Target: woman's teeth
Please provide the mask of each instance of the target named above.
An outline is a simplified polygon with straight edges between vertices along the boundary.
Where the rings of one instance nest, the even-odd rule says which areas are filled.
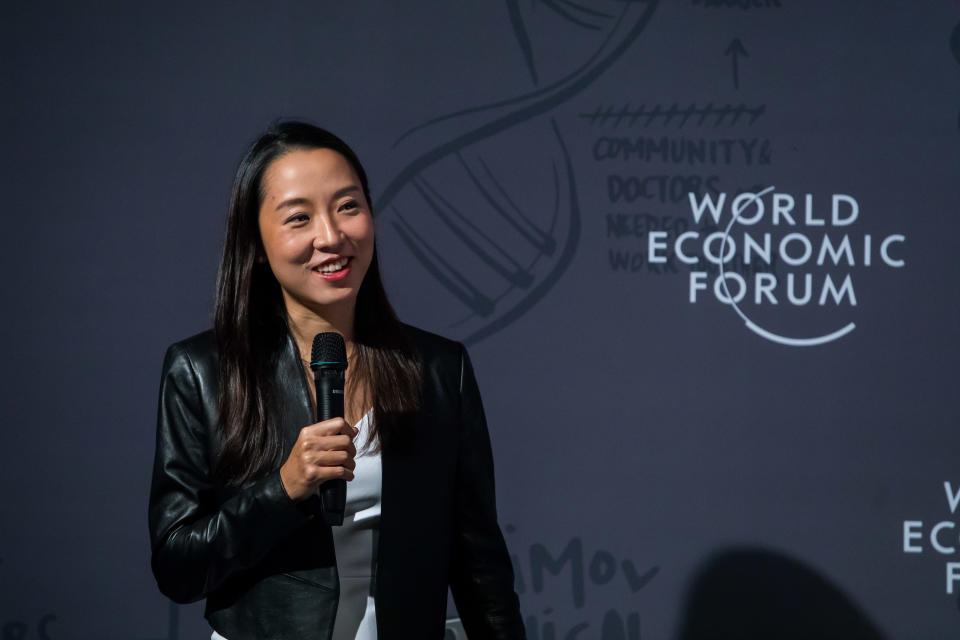
[[[340,270],[344,268],[348,262],[349,258],[343,258],[335,262],[325,264],[316,269],[321,273],[332,273]]]

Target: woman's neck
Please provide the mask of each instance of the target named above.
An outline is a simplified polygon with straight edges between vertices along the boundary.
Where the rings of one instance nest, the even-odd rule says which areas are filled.
[[[326,309],[322,316],[311,309],[287,301],[286,307],[290,331],[297,344],[302,359],[308,362],[312,351],[313,339],[318,333],[327,332],[337,332],[343,337],[346,348],[346,352],[349,360],[353,350],[353,331],[354,309],[352,304],[339,309]]]
[[[326,310],[322,316],[312,310],[285,299],[289,328],[299,350],[306,378],[311,379],[310,362],[313,340],[317,333],[333,331],[343,335],[348,363],[353,361],[354,348],[353,337],[354,305],[337,310]],[[353,424],[361,418],[368,407],[368,388],[363,381],[351,382],[354,368],[348,364],[346,376],[347,388],[353,391],[345,400],[345,417]],[[312,385],[308,385],[311,401],[316,406],[315,392]]]

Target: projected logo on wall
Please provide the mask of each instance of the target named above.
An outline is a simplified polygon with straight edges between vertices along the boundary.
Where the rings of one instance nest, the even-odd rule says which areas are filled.
[[[959,551],[960,536],[958,536],[958,523],[951,519],[945,519],[933,523],[922,520],[904,520],[902,530],[903,554],[919,555],[931,550],[940,557],[955,558]],[[945,564],[945,594],[954,595],[960,587],[960,562],[948,560]],[[960,504],[960,486],[956,487],[946,480],[943,484],[946,500],[946,505],[949,511],[948,518],[954,517]]]
[[[829,310],[831,319],[837,316],[836,309],[850,310],[858,304],[851,268],[869,269],[878,267],[901,268],[906,264],[900,251],[906,238],[902,233],[882,236],[854,231],[861,212],[858,200],[850,194],[830,194],[818,208],[812,193],[796,194],[779,192],[771,186],[757,192],[688,194],[692,224],[710,227],[691,229],[671,236],[666,230],[648,231],[647,260],[653,264],[667,264],[672,258],[691,267],[687,284],[689,304],[697,304],[708,296],[733,309],[749,330],[770,341],[789,346],[802,347],[826,344],[847,335],[857,327],[851,320],[838,327],[808,335],[799,334],[810,325],[824,326],[824,320],[809,313],[810,309]],[[763,321],[764,310],[785,307],[808,312],[800,323],[787,323],[786,331]],[[716,276],[702,269],[703,264],[716,265]],[[787,273],[778,272],[778,265],[783,265]],[[770,314],[782,321],[782,314]]]

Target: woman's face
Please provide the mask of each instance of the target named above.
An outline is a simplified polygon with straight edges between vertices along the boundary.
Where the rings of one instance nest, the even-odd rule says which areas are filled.
[[[292,150],[274,160],[267,168],[262,179],[263,199],[259,213],[259,228],[266,260],[282,289],[289,313],[292,305],[303,307],[321,315],[332,306],[354,305],[358,291],[372,259],[374,241],[373,218],[359,179],[347,160],[337,152],[329,149]]]

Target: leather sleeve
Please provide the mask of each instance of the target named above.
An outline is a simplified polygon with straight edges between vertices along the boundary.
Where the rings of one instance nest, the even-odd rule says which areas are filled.
[[[214,488],[209,467],[209,439],[215,425],[208,424],[210,412],[204,412],[197,371],[188,354],[180,345],[174,345],[166,352],[160,390],[155,458],[149,506],[149,523],[152,551],[152,569],[161,592],[180,604],[203,598],[237,573],[252,567],[281,540],[309,518],[284,491],[278,470],[242,489],[219,505],[214,502]]]
[[[461,432],[457,466],[452,557],[451,562],[451,590],[466,633],[469,637],[509,640],[526,638],[519,607],[519,600],[514,590],[514,573],[504,539],[497,521],[492,450],[479,391],[470,360],[465,348],[461,345],[460,407],[459,412]]]

